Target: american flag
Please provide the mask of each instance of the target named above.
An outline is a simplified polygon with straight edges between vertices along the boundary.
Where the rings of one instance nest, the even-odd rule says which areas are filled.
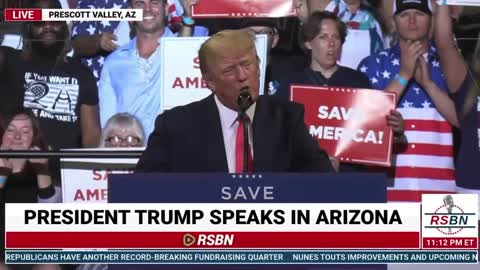
[[[454,193],[456,189],[454,171],[453,135],[451,125],[443,118],[426,92],[419,84],[412,80],[409,84],[404,95],[400,99],[398,107],[405,121],[405,134],[408,140],[408,150],[396,156],[390,174],[394,179],[394,185],[388,189],[388,201],[421,201],[421,194]],[[400,46],[396,45],[390,49],[386,49],[361,61],[358,68],[362,72],[368,76],[374,88],[384,90],[399,72],[401,63]],[[430,67],[432,79],[440,89],[447,91],[447,85],[441,70],[438,55],[434,46],[430,45],[428,53],[425,57]]]
[[[72,40],[78,36],[91,36],[107,32],[114,33],[119,24],[119,21],[77,21],[73,23],[72,32]],[[84,9],[113,9],[128,8],[128,0],[79,0],[77,8]],[[182,19],[183,9],[178,0],[168,0],[169,6],[168,22],[170,27],[175,28],[179,28],[172,25],[181,23]],[[103,55],[97,55],[87,58],[83,58],[82,61],[85,65],[89,67],[97,81],[98,81],[105,58]]]

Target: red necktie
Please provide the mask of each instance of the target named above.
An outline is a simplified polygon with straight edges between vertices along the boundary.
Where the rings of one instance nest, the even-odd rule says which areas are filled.
[[[244,138],[245,120],[239,116],[238,120],[239,124],[237,131],[236,138],[236,149],[235,147],[236,163],[235,172],[238,173],[243,173],[244,161]],[[249,173],[253,173],[253,165],[254,165],[250,147],[248,147],[248,157]]]

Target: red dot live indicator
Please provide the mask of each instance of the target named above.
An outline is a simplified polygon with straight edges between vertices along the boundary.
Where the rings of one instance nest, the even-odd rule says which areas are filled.
[[[5,21],[41,21],[42,19],[42,9],[7,9],[9,8],[5,9]]]

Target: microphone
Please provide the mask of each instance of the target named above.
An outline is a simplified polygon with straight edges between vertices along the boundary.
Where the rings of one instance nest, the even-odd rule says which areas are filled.
[[[451,195],[447,195],[443,198],[444,206],[446,206],[448,213],[450,214],[452,213],[452,209],[454,204],[453,197]]]
[[[248,132],[249,126],[248,124],[249,120],[246,111],[253,103],[253,100],[249,92],[249,88],[244,86],[241,90],[237,100],[237,103],[240,109],[239,117],[244,121],[243,138],[243,172],[248,174],[249,170],[249,163],[248,165],[249,157],[249,139]]]
[[[245,87],[241,89],[241,90],[237,100],[237,103],[240,108],[241,112],[244,113],[254,102],[249,92],[249,88],[247,87]]]
[[[445,195],[443,199],[444,206],[446,207],[449,214],[452,214],[452,209],[454,205],[453,197],[450,195]],[[450,232],[451,234],[452,229],[450,226],[448,229],[449,234]]]

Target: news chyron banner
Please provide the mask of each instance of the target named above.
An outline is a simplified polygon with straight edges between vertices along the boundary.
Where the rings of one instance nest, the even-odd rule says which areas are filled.
[[[5,11],[5,21],[101,21],[105,20],[110,21],[143,21],[143,9],[37,9],[27,9],[23,8],[19,9],[14,9],[6,8]]]
[[[341,162],[359,163],[372,165],[391,166],[391,159],[393,132],[387,124],[387,117],[396,106],[396,94],[376,90],[333,87],[322,87],[302,85],[291,85],[291,100],[305,105],[305,121],[310,133],[331,156],[338,157]]]
[[[200,1],[192,7],[192,16],[198,18],[214,18],[243,17],[277,17],[296,16],[295,10],[293,4],[293,0],[267,0],[269,1],[261,0],[209,0],[207,1]]]
[[[423,195],[422,204],[416,203],[409,204],[401,203],[376,204],[254,203],[240,204],[236,203],[214,204],[202,203],[156,204],[6,204],[6,263],[122,263],[191,264],[321,264],[337,263],[348,264],[397,263],[478,263],[478,195],[451,194],[447,195]]]
[[[60,158],[61,168],[62,198],[64,203],[107,203],[108,199],[108,180],[110,175],[115,174],[129,174],[133,173],[139,158],[104,158],[100,159],[96,158]],[[79,151],[107,151],[111,152],[116,150],[125,151],[143,151],[145,148],[96,148],[94,149],[75,149]]]
[[[206,83],[202,78],[199,62],[198,51],[203,43],[209,38],[203,37],[168,38],[161,38],[161,66],[166,68],[161,69],[161,80],[162,84],[161,93],[161,109],[166,110],[177,106],[184,105],[203,99],[212,93],[207,87]],[[264,93],[265,76],[267,57],[267,35],[257,35],[255,43],[257,52],[260,62],[260,94]]]

